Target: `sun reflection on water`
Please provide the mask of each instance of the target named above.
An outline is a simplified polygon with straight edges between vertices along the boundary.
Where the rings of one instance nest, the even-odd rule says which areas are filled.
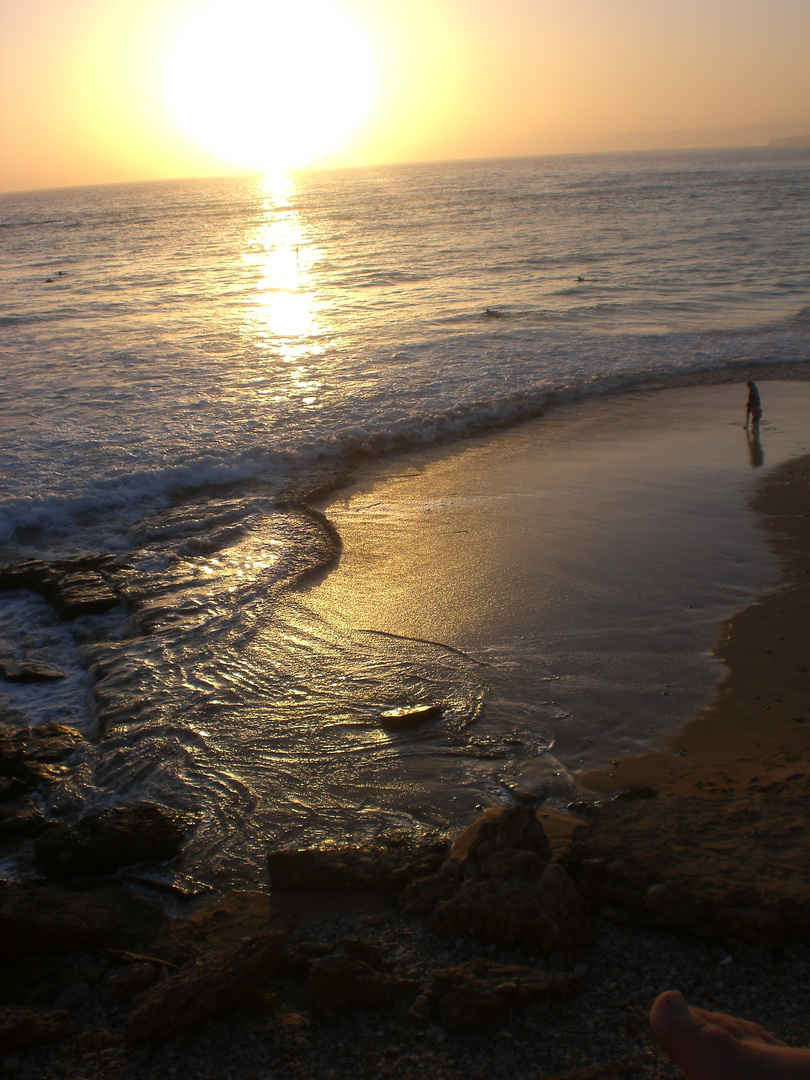
[[[294,204],[296,189],[294,181],[287,175],[271,175],[260,180],[261,220],[251,234],[245,261],[257,270],[256,289],[248,308],[248,327],[254,342],[259,348],[270,351],[289,369],[280,384],[275,378],[269,388],[257,388],[257,393],[269,395],[274,402],[293,398],[308,406],[317,405],[321,383],[317,377],[319,356],[324,352],[319,340],[323,333],[325,304],[316,293],[314,268],[322,256]]]

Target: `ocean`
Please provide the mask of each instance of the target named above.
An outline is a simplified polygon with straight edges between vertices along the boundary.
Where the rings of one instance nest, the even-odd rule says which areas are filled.
[[[565,405],[626,388],[723,377],[759,364],[773,370],[810,361],[810,151],[762,149],[537,158],[395,166],[279,177],[185,180],[0,195],[0,353],[3,373],[0,430],[0,563],[108,555],[127,603],[109,613],[62,623],[44,600],[23,592],[0,593],[0,640],[5,650],[57,664],[67,678],[46,686],[0,685],[0,700],[30,723],[69,722],[95,740],[81,767],[47,798],[53,813],[76,815],[88,807],[147,799],[188,810],[197,824],[180,866],[166,871],[208,888],[258,880],[264,846],[373,836],[384,830],[452,828],[460,817],[437,781],[419,795],[404,748],[418,744],[435,772],[475,759],[479,805],[509,799],[492,762],[548,751],[554,742],[553,717],[530,739],[532,715],[525,702],[522,738],[487,740],[488,711],[499,694],[492,663],[438,641],[352,637],[308,611],[296,590],[319,580],[340,557],[340,531],[306,500],[340,486],[358,466],[423,448],[457,444]],[[379,713],[388,705],[427,697],[445,703],[441,726],[380,740]]]

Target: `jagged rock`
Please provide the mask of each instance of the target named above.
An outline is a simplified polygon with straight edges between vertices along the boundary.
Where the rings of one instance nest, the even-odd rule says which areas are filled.
[[[158,903],[119,885],[102,886],[89,891],[74,891],[58,886],[32,887],[9,885],[0,890],[0,964],[10,964],[27,955],[49,955],[111,947],[141,947],[151,941],[166,918]]]
[[[547,864],[551,859],[551,849],[547,838],[534,810],[528,806],[518,806],[507,810],[496,817],[489,818],[483,822],[462,864],[462,872],[465,877],[489,877],[487,865],[490,857],[496,853],[511,850],[532,852]]]
[[[348,892],[370,890],[398,892],[415,879],[432,874],[440,867],[447,855],[447,845],[443,841],[415,849],[408,847],[375,847],[333,848],[275,851],[268,854],[268,866],[272,890],[277,891]]]
[[[6,725],[0,725],[0,776],[21,776],[21,768],[33,761],[51,764],[62,762],[86,741],[80,733],[73,728],[55,723],[49,723],[44,725],[14,729]]]
[[[320,1015],[332,1011],[341,1011],[357,1008],[387,1008],[404,996],[416,993],[419,985],[412,980],[399,978],[389,973],[377,971],[361,959],[353,959],[344,953],[336,953],[314,961],[311,966],[306,985],[306,998],[308,1007],[313,1014]]]
[[[134,863],[168,859],[178,854],[187,823],[180,815],[153,804],[141,804],[133,806],[113,808],[101,811],[91,811],[72,826],[58,822],[50,823],[47,829],[36,841],[34,851],[35,863],[39,871],[52,880],[61,880],[93,874],[108,873]]]
[[[86,982],[78,981],[70,985],[63,990],[54,1003],[54,1010],[65,1010],[72,1012],[79,1008],[87,1001],[91,994],[91,988]]]
[[[100,573],[90,570],[67,573],[59,578],[53,600],[54,605],[59,613],[66,618],[72,618],[82,615],[103,613],[118,604],[119,600]]]
[[[252,939],[233,947],[213,952],[203,959],[188,965],[175,975],[147,991],[137,1009],[130,1015],[127,1025],[127,1041],[136,1044],[165,1039],[196,1026],[205,1020],[224,1014],[259,990],[276,970],[286,942],[286,935],[280,931]]]
[[[30,560],[25,562],[0,568],[0,590],[7,590],[28,589],[45,596],[52,593],[56,586],[59,576],[56,570],[39,560]]]
[[[101,613],[116,605],[119,599],[97,567],[110,562],[110,556],[90,555],[50,566],[37,559],[0,568],[0,590],[28,589],[37,593],[50,602],[63,617],[72,618],[80,615]]]
[[[19,661],[7,656],[1,656],[0,661],[0,672],[7,681],[27,683],[51,681],[64,678],[66,674],[58,668],[45,662],[33,660],[25,660]]]
[[[806,858],[806,809],[810,793],[810,776],[799,772],[771,782],[751,781],[747,791],[721,798],[697,796],[659,796],[653,800],[609,802],[594,820],[576,830],[572,845],[563,860],[591,907],[608,920],[638,926],[655,926],[768,947],[810,938],[810,870]],[[740,837],[745,837],[745,858],[740,857]]]
[[[496,816],[483,817],[477,825],[477,831],[466,853],[460,858],[446,860],[439,873],[413,882],[403,893],[402,906],[406,913],[419,917],[427,916],[443,901],[450,901],[465,881],[522,879],[538,881],[552,856],[548,840],[534,810],[527,806],[518,806],[504,811]]]
[[[323,942],[302,942],[285,951],[280,961],[278,971],[281,976],[291,978],[301,978],[307,976],[314,962],[332,953],[332,946]]]
[[[285,951],[279,965],[279,973],[286,977],[303,977],[309,973],[314,962],[330,955],[343,955],[354,961],[361,961],[376,970],[381,970],[389,966],[384,960],[378,946],[370,942],[356,939],[343,939],[333,944],[316,941],[304,941]]]
[[[453,898],[438,905],[431,921],[432,928],[442,935],[473,938],[486,943],[493,943],[502,949],[520,949],[531,955],[543,955],[559,951],[567,960],[594,941],[594,933],[590,914],[584,900],[566,871],[559,864],[549,863],[536,878],[536,864],[527,877],[495,877],[467,880]]]
[[[260,936],[268,931],[273,909],[269,892],[234,890],[181,918],[167,920],[155,945],[154,956],[141,957],[156,963],[179,966],[193,959],[199,959],[218,949],[233,946],[246,939]]]
[[[613,796],[613,801],[634,801],[655,798],[658,794],[656,790],[649,786],[624,790],[619,792]]]
[[[121,1038],[103,1027],[84,1030],[76,1039],[74,1045],[76,1050],[83,1054],[98,1054],[103,1051],[117,1046],[122,1042]]]
[[[541,803],[551,796],[570,796],[576,789],[576,782],[574,778],[556,758],[546,754],[520,764],[510,773],[501,776],[501,781],[517,801],[525,803]]]
[[[438,903],[444,900],[449,900],[455,893],[459,886],[459,882],[444,871],[434,875],[411,882],[404,891],[401,898],[401,908],[404,913],[412,917],[426,917],[434,911]]]
[[[12,777],[8,778],[2,777],[0,780],[0,803],[16,800],[21,798],[32,791],[32,786],[28,783],[17,777]]]
[[[152,986],[158,980],[158,970],[154,964],[148,961],[144,961],[131,964],[109,975],[105,981],[107,1000],[112,1004],[119,1004],[127,1001]]]
[[[43,811],[34,799],[26,797],[12,802],[5,802],[0,805],[0,843],[26,836],[31,837],[41,833],[47,825],[47,820]]]
[[[488,960],[478,960],[436,972],[428,992],[417,1003],[414,1011],[418,1014],[433,1016],[445,1027],[454,1030],[477,1030],[498,1027],[508,1019],[511,1013],[534,1002],[559,999],[570,995],[579,987],[579,980],[572,973],[552,971],[540,971],[520,966],[504,966]]]
[[[35,1008],[7,1008],[0,1008],[0,1053],[8,1053],[42,1045],[61,1041],[71,1036],[73,1031],[70,1015],[65,1011],[51,1011]]]

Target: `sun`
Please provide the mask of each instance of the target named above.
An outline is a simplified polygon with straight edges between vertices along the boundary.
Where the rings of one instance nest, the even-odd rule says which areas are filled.
[[[164,81],[165,100],[176,123],[191,140],[230,164],[251,169],[284,169],[308,165],[343,147],[366,119],[373,105],[375,82],[370,46],[343,12],[318,0],[222,0],[198,9],[179,29],[169,52]]]

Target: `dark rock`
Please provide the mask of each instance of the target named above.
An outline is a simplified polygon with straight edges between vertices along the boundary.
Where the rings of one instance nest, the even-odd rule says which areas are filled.
[[[413,917],[425,917],[433,912],[440,901],[447,900],[452,897],[459,887],[458,881],[446,873],[442,872],[410,883],[403,892],[401,899],[401,907],[404,913]]]
[[[82,1054],[98,1054],[103,1051],[116,1047],[121,1043],[121,1038],[115,1035],[106,1028],[100,1027],[83,1031],[75,1040],[75,1049]]]
[[[443,841],[414,849],[408,846],[401,848],[379,847],[333,848],[274,851],[267,856],[272,891],[347,892],[373,890],[388,892],[401,892],[411,881],[435,873],[447,857],[447,846]]]
[[[484,821],[462,864],[463,875],[467,877],[489,876],[485,865],[494,853],[511,849],[532,852],[548,863],[551,858],[551,849],[547,838],[534,810],[528,806],[517,806]]]
[[[33,560],[0,568],[0,590],[27,589],[37,593],[50,602],[63,617],[72,618],[80,615],[101,613],[108,610],[119,602],[119,598],[99,571],[100,567],[110,562],[110,556],[93,555],[70,560],[50,566],[38,560]]]
[[[118,1004],[128,1001],[137,994],[141,993],[155,983],[158,978],[158,970],[153,963],[144,961],[131,964],[109,975],[106,980],[106,994],[108,1001],[112,1004]]]
[[[416,993],[419,985],[411,980],[399,978],[391,974],[374,970],[369,964],[359,959],[352,959],[344,953],[336,953],[312,962],[306,986],[306,998],[308,1007],[313,1014],[320,1015],[330,1012],[361,1008],[387,1008],[401,998]]]
[[[810,776],[799,772],[776,781],[750,784],[747,791],[718,798],[710,796],[661,796],[650,801],[608,802],[596,819],[575,830],[573,843],[562,859],[590,906],[606,919],[630,925],[657,927],[770,947],[797,940],[810,940],[810,867],[806,859],[806,809],[810,795]],[[740,856],[740,837],[745,837],[745,857]]]
[[[619,792],[613,797],[615,801],[632,801],[648,799],[657,797],[657,791],[651,787],[647,786],[644,787],[626,790]]]
[[[522,803],[541,803],[551,796],[570,797],[576,788],[576,782],[573,777],[558,760],[549,755],[541,755],[540,757],[521,763],[510,773],[502,775],[501,780],[514,799]]]
[[[571,995],[579,986],[579,981],[572,973],[552,971],[539,971],[520,966],[506,966],[485,960],[477,960],[466,964],[436,972],[429,990],[416,1005],[415,1013],[436,1017],[445,1028],[471,1031],[498,1027],[506,1021],[513,1012],[538,1001],[555,1000]]]
[[[599,811],[599,804],[593,803],[583,800],[577,800],[568,804],[566,809],[572,813],[582,817],[590,817]]]
[[[32,786],[28,783],[17,777],[4,778],[4,777],[0,779],[0,803],[19,799],[32,791]]]
[[[137,1009],[130,1015],[127,1025],[127,1041],[136,1044],[165,1039],[196,1026],[205,1020],[223,1015],[258,991],[275,972],[284,949],[286,934],[278,932],[252,939],[233,947],[215,951],[202,960],[189,964],[178,973],[147,991]]]
[[[30,560],[25,562],[0,568],[0,590],[7,590],[28,589],[46,597],[52,594],[56,587],[59,575],[56,570],[39,560]]]
[[[14,729],[6,725],[0,725],[0,776],[17,776],[25,779],[25,769],[35,762],[52,765],[64,762],[78,748],[87,742],[74,728],[56,723],[50,723],[39,726]]]
[[[331,954],[347,956],[350,960],[365,963],[372,969],[381,970],[387,966],[379,946],[371,942],[359,939],[341,939],[331,950]]]
[[[544,955],[559,951],[567,960],[594,941],[594,933],[591,917],[585,902],[567,872],[556,863],[549,863],[538,877],[497,877],[467,880],[454,897],[438,906],[431,921],[432,928],[442,935],[473,938],[486,943],[493,943],[502,949],[520,949],[532,955]]]
[[[0,843],[26,836],[33,837],[41,833],[48,823],[44,813],[36,801],[32,798],[24,798],[16,801],[0,803]]]
[[[102,613],[119,604],[119,599],[99,572],[90,570],[67,573],[59,578],[53,600],[54,605],[59,613],[66,618],[72,618],[82,615]]]
[[[85,982],[80,981],[72,984],[65,988],[54,1003],[55,1010],[65,1010],[73,1012],[87,1001],[91,994],[91,987]]]
[[[54,666],[41,661],[31,660],[17,661],[9,657],[0,657],[0,672],[7,681],[26,683],[50,681],[65,678],[65,673]]]
[[[8,1053],[42,1045],[61,1041],[71,1036],[73,1032],[71,1020],[69,1014],[63,1011],[56,1012],[33,1008],[0,1008],[0,1053]]]
[[[278,973],[286,977],[302,977],[308,975],[314,962],[327,956],[338,955],[347,957],[352,961],[360,961],[375,970],[383,970],[387,965],[378,946],[370,942],[356,939],[344,939],[335,944],[329,944],[322,942],[302,942],[286,951],[280,961]]]
[[[46,831],[37,839],[34,852],[36,868],[51,880],[64,880],[75,877],[112,872],[122,867],[135,863],[168,859],[178,854],[187,823],[181,816],[153,804],[141,804],[133,806],[113,808],[101,811],[91,811],[72,826],[56,822],[50,823]]]
[[[517,806],[494,816],[489,814],[478,822],[466,853],[458,858],[446,860],[439,873],[413,882],[403,894],[402,903],[406,913],[419,917],[426,916],[444,901],[451,902],[464,881],[465,899],[460,906],[468,907],[473,896],[470,883],[483,881],[518,882],[539,882],[551,858],[550,844],[534,810],[528,806]],[[482,887],[477,892],[479,902],[489,906],[484,897],[495,893]],[[519,894],[520,888],[502,889],[498,893],[503,901],[508,892]],[[449,911],[457,910],[458,904]]]
[[[299,978],[307,976],[314,962],[332,953],[332,946],[323,942],[302,942],[285,951],[279,963],[278,974],[284,977]]]
[[[180,966],[193,959],[201,959],[217,949],[232,947],[249,938],[259,937],[268,931],[273,913],[271,898],[268,892],[233,890],[203,907],[193,911],[185,917],[167,920],[155,945],[154,955],[137,957],[154,963]],[[119,953],[115,954],[125,960],[133,959]]]
[[[114,947],[141,947],[152,940],[166,918],[158,904],[119,885],[101,886],[89,891],[70,890],[59,886],[35,887],[9,885],[0,890],[0,964],[12,963],[27,955],[49,955]]]

